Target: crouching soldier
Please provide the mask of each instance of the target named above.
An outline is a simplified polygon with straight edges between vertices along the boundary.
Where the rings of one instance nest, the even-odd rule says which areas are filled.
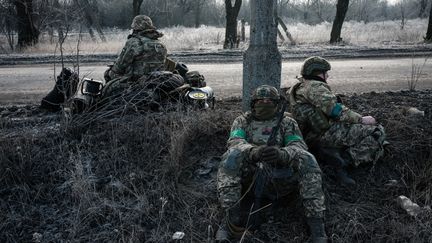
[[[324,217],[325,207],[322,186],[321,171],[313,155],[307,152],[307,147],[295,120],[289,117],[289,113],[283,113],[281,96],[276,88],[268,85],[261,85],[253,92],[251,100],[251,110],[236,118],[233,123],[228,141],[228,151],[224,154],[218,170],[217,181],[219,201],[226,214],[216,235],[216,240],[220,242],[228,242],[234,238],[241,236],[246,229],[256,229],[261,222],[259,214],[248,215],[243,212],[259,211],[264,206],[263,202],[274,202],[287,192],[298,188],[305,216],[310,229],[313,242],[328,242],[324,226]],[[268,143],[269,139],[275,142]]]
[[[102,94],[102,98],[109,97],[114,97],[119,93],[128,88],[131,84],[139,81],[140,80],[146,80],[149,73],[153,71],[159,71],[164,70],[167,53],[167,50],[164,44],[159,40],[163,35],[161,32],[157,31],[152,21],[148,16],[142,15],[138,15],[133,20],[131,26],[133,32],[129,35],[126,43],[115,63],[110,68],[105,71],[104,78],[107,83],[104,88]]]
[[[104,73],[105,85],[99,81],[88,79],[81,87],[84,91],[82,95],[76,99],[78,108],[76,109],[81,111],[92,104],[106,102],[115,98],[134,84],[147,81],[151,72],[158,71],[164,71],[167,53],[165,45],[159,39],[164,35],[157,30],[149,16],[139,15],[133,19],[131,26],[133,32],[127,38],[126,43],[114,64],[109,67]],[[63,69],[57,80],[55,87],[41,102],[41,108],[53,111],[58,111],[63,103],[73,95],[79,89],[78,84],[79,81],[78,74],[69,69]]]
[[[385,132],[383,127],[377,123],[374,117],[370,116],[363,116],[355,112],[344,105],[332,91],[327,82],[329,76],[328,72],[331,68],[330,63],[321,57],[311,57],[306,59],[301,69],[301,76],[296,84],[289,90],[289,101],[294,118],[296,119],[308,145],[316,154],[320,158],[336,167],[337,177],[342,184],[349,186],[355,185],[355,181],[349,177],[345,169],[349,165],[357,166],[364,163],[376,162],[384,153],[383,145],[385,144]]]

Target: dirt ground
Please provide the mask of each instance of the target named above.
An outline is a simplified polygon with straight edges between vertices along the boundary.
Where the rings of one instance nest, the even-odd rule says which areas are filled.
[[[152,112],[137,110],[119,115],[87,114],[70,118],[63,113],[45,113],[35,105],[6,106],[0,108],[0,242],[172,242],[171,237],[175,231],[185,232],[184,242],[210,242],[224,212],[218,207],[215,179],[219,157],[224,152],[231,122],[240,112],[240,100],[228,99],[218,102],[216,109],[210,112]],[[386,129],[387,139],[391,144],[387,147],[385,157],[374,166],[370,165],[349,170],[359,185],[352,189],[341,187],[334,180],[331,169],[324,166],[324,187],[327,206],[326,229],[331,242],[432,242],[432,213],[430,209],[432,192],[432,114],[432,90],[368,93],[351,96],[342,96],[343,101],[351,108],[365,115],[374,115]],[[294,196],[288,203],[289,207],[275,209],[270,221],[262,226],[261,231],[246,237],[245,242],[304,242],[309,237],[298,202]],[[397,205],[396,198],[404,194],[422,207],[422,212],[413,218]],[[414,107],[424,112],[424,116],[408,114],[408,107]]]

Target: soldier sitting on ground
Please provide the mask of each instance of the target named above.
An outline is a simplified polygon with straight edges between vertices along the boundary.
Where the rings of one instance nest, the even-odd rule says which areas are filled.
[[[374,117],[370,116],[363,116],[353,111],[341,103],[337,96],[333,93],[327,82],[329,76],[328,72],[331,68],[330,63],[321,57],[311,57],[306,59],[301,69],[301,77],[297,79],[300,80],[289,91],[289,99],[290,107],[294,117],[298,123],[307,144],[318,157],[336,167],[337,177],[342,184],[350,186],[355,185],[355,181],[347,175],[346,168],[349,165],[357,166],[364,163],[375,162],[383,156],[384,151],[383,146],[385,143],[385,132],[383,127],[377,123]]]
[[[324,226],[324,217],[325,207],[322,186],[321,170],[313,155],[308,152],[300,131],[295,120],[291,118],[281,108],[282,101],[278,91],[274,86],[262,85],[253,92],[251,100],[251,110],[236,118],[233,123],[228,141],[228,151],[224,154],[218,170],[217,182],[220,204],[227,214],[216,235],[216,240],[220,242],[228,242],[234,238],[241,236],[246,229],[258,229],[260,222],[258,214],[248,215],[247,213],[258,209],[265,204],[259,205],[256,200],[275,202],[298,188],[303,207],[305,216],[311,232],[313,242],[328,242]],[[257,179],[263,168],[269,173],[261,179]],[[275,142],[268,143],[269,138]]]

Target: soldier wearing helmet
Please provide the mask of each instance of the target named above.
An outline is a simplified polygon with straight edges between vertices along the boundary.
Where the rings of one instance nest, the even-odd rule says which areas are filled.
[[[253,91],[250,106],[251,110],[241,115],[234,120],[228,141],[228,150],[223,156],[218,170],[217,181],[219,201],[226,214],[216,235],[216,239],[220,242],[241,236],[246,228],[251,226],[247,224],[252,204],[255,196],[252,188],[257,185],[254,180],[259,163],[265,164],[270,170],[279,172],[271,172],[270,178],[272,183],[265,187],[265,200],[272,202],[287,199],[283,197],[299,189],[299,195],[303,203],[303,207],[306,218],[311,230],[313,242],[326,242],[327,238],[325,232],[323,219],[325,208],[322,186],[321,171],[313,155],[307,152],[307,147],[295,120],[289,117],[289,113],[281,113],[280,109],[281,97],[278,90],[274,87],[267,85],[261,85]],[[279,118],[282,114],[283,118],[276,135],[276,145],[268,147],[267,142],[273,129],[278,123]],[[279,178],[273,179],[275,174],[279,174]]]
[[[103,97],[109,96],[128,87],[130,83],[136,82],[139,78],[144,79],[151,71],[163,70],[165,61],[167,54],[167,50],[164,44],[159,39],[164,35],[157,31],[152,21],[148,16],[142,15],[138,15],[133,20],[131,26],[132,30],[132,34],[129,35],[126,43],[115,63],[106,71],[104,76],[107,83],[102,93]]]
[[[329,163],[336,168],[336,177],[343,184],[349,186],[355,185],[355,181],[347,175],[346,167],[350,165],[357,166],[363,163],[375,162],[382,157],[384,151],[383,146],[385,142],[385,132],[383,127],[377,124],[376,120],[371,116],[363,116],[345,106],[332,91],[327,81],[328,77],[328,72],[331,68],[330,63],[323,58],[314,56],[306,59],[301,69],[301,77],[297,79],[300,80],[289,91],[289,99],[290,107],[294,117],[298,123],[308,145],[318,158]]]

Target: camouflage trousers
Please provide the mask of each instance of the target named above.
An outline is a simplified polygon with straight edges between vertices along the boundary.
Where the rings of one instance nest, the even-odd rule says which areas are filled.
[[[385,140],[385,133],[384,128],[380,125],[376,126],[372,125],[357,124],[335,123],[324,133],[319,142],[321,146],[325,147],[346,148],[346,151],[350,156],[354,165],[357,166],[364,163],[376,162],[380,158],[383,156],[384,152],[383,144]]]
[[[265,192],[270,198],[280,197],[293,191],[293,189],[298,189],[299,195],[303,206],[305,217],[316,217],[320,218],[324,217],[325,208],[324,195],[322,188],[322,182],[321,171],[315,157],[307,151],[293,148],[290,152],[291,161],[286,161],[284,168],[292,172],[291,176],[284,178],[274,178],[271,176],[271,183],[266,184]],[[236,149],[230,149],[224,154],[218,170],[217,180],[219,199],[222,207],[227,209],[240,202],[244,197],[246,193],[252,191],[254,180],[254,175],[257,169],[256,165],[247,160],[248,156]]]

